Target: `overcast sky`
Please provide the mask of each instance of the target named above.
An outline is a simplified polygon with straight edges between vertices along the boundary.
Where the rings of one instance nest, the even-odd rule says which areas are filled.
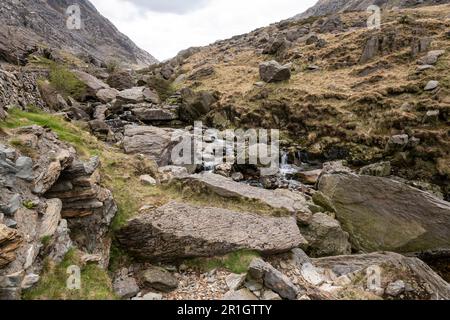
[[[164,60],[173,57],[180,51],[189,47],[206,45],[220,39],[225,39],[240,34],[249,32],[255,29],[293,16],[304,11],[313,5],[318,0],[90,0],[100,12],[114,23],[119,29],[133,40],[137,45],[146,50],[160,60]]]

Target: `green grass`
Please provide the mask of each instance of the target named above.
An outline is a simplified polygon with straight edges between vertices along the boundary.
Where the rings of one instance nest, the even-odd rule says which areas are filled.
[[[49,79],[52,86],[65,97],[71,96],[76,100],[82,97],[86,94],[86,85],[82,82],[69,70],[64,66],[54,64],[50,66],[50,72]]]
[[[9,111],[9,115],[7,119],[0,123],[0,128],[14,129],[25,126],[34,125],[38,125],[50,129],[58,135],[59,139],[74,146],[81,156],[87,156],[98,155],[99,152],[97,140],[88,133],[72,123],[67,122],[61,117],[45,113],[41,111],[31,107],[29,112],[14,108]],[[18,146],[20,145],[20,141],[16,139],[12,140],[13,145]]]
[[[44,247],[44,248],[48,246],[50,243],[52,239],[52,236],[45,236],[41,238],[41,242]]]
[[[28,300],[112,300],[116,299],[112,289],[111,281],[106,271],[102,269],[98,266],[93,264],[89,264],[81,268],[81,290],[69,290],[66,283],[69,276],[67,272],[68,267],[74,265],[81,266],[80,259],[76,251],[72,249],[66,255],[63,261],[59,264],[55,265],[48,261],[46,261],[40,280],[33,288],[26,290],[23,294],[23,299]]]
[[[255,258],[261,257],[257,252],[245,250],[241,250],[229,254],[222,257],[206,258],[198,258],[185,261],[185,264],[189,267],[203,272],[207,272],[216,269],[225,269],[231,272],[239,274],[246,273],[251,262]]]
[[[24,201],[23,202],[23,206],[26,208],[30,210],[34,209],[36,206],[36,204],[31,200],[26,200]]]
[[[158,77],[153,77],[148,80],[148,84],[150,88],[155,89],[158,94],[161,100],[161,101],[165,101],[170,98],[170,96],[174,94],[176,90],[175,89],[171,82],[162,78]]]

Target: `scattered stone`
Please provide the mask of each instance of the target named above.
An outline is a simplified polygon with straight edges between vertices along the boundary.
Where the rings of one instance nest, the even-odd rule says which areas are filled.
[[[400,280],[393,282],[388,285],[385,291],[385,293],[393,297],[397,297],[401,294],[405,292],[406,288],[405,282],[401,280]]]
[[[258,298],[249,290],[245,288],[244,288],[237,291],[230,291],[225,294],[222,299],[222,300],[227,301],[247,301],[258,300]]]
[[[390,138],[386,146],[386,151],[389,152],[403,151],[408,144],[409,142],[409,137],[406,133],[401,135],[397,135],[390,137]]]
[[[30,273],[31,274],[27,274],[22,281],[21,285],[21,289],[28,289],[30,288],[38,282],[40,278],[40,276],[36,274]]]
[[[439,82],[434,80],[430,81],[429,81],[426,86],[425,85],[424,91],[430,91],[434,90],[439,87]]]
[[[384,161],[386,162],[381,162],[369,165],[362,168],[360,170],[359,174],[362,175],[367,175],[381,177],[387,177],[391,175],[392,170],[390,161]]]
[[[149,287],[156,290],[163,292],[168,292],[174,290],[178,287],[178,281],[171,273],[164,269],[160,267],[152,266],[144,271],[142,274],[142,280],[145,286]]]
[[[266,287],[272,290],[277,293],[283,298],[291,300],[295,300],[298,294],[298,290],[294,284],[290,280],[287,276],[283,275],[280,271],[276,270],[273,266],[259,258],[255,258],[250,264],[248,273],[251,278],[258,281],[262,281]]]
[[[435,65],[438,61],[439,57],[443,55],[445,52],[445,50],[436,50],[432,51],[429,51],[427,55],[419,60],[419,63],[422,65]]]
[[[259,67],[260,74],[261,80],[268,83],[289,80],[291,76],[291,71],[289,66],[284,66],[280,65],[277,61],[272,60],[272,61],[261,63]]]
[[[309,283],[314,286],[318,286],[324,282],[325,281],[323,276],[319,274],[319,273],[314,265],[310,263],[306,263],[304,264],[303,264],[300,270],[301,275],[303,279]]]
[[[131,299],[132,300],[150,301],[158,301],[163,299],[163,298],[162,294],[150,292],[146,294],[145,295],[136,297]]]
[[[439,119],[440,111],[438,110],[431,110],[426,112],[423,122],[425,123],[429,123],[434,124],[438,123]]]
[[[450,285],[433,271],[430,267],[420,260],[416,258],[410,258],[399,254],[387,252],[357,255],[343,256],[314,259],[314,265],[318,268],[326,270],[330,270],[339,277],[346,275],[352,279],[356,276],[358,279],[358,283],[368,283],[368,277],[373,275],[374,266],[378,266],[383,278],[397,278],[408,279],[408,283],[404,283],[405,292],[408,300],[446,300],[450,298]],[[358,296],[367,298],[367,292],[361,292],[355,291],[356,287],[350,287],[353,299]],[[377,293],[379,295],[384,294],[385,290],[389,283],[382,281]],[[401,291],[403,286],[399,281],[393,287],[394,291]]]
[[[132,277],[126,275],[125,277],[120,277],[115,280],[113,284],[113,288],[116,295],[120,298],[126,300],[136,296],[139,292],[140,290],[138,285],[135,279]]]
[[[157,182],[154,178],[149,175],[141,175],[139,179],[142,184],[145,185],[153,186],[157,184]]]
[[[264,290],[264,291],[261,297],[261,300],[266,301],[275,301],[282,300],[282,298],[277,294],[271,290]]]
[[[239,289],[244,283],[246,278],[246,274],[230,274],[230,275],[226,277],[225,281],[228,287],[231,291],[235,291]]]
[[[244,180],[244,176],[243,174],[239,172],[236,172],[231,175],[232,180],[236,182],[240,182],[240,181]]]
[[[215,72],[215,71],[214,67],[210,66],[206,66],[206,67],[201,68],[194,71],[188,78],[188,80],[193,81],[203,79],[208,77],[214,74]]]
[[[0,202],[0,211],[4,213],[7,216],[13,216],[22,205],[22,198],[20,194],[14,194],[10,199],[7,204],[1,204]]]

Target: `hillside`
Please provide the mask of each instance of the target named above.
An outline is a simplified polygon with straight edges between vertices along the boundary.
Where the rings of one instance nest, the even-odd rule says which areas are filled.
[[[73,1],[49,0],[42,1],[26,0],[22,1],[6,0],[0,3],[0,18],[2,22],[0,29],[0,59],[13,63],[23,63],[27,55],[34,51],[46,49],[56,55],[68,53],[83,57],[83,60],[106,64],[111,61],[116,60],[131,66],[146,66],[158,61],[145,51],[139,48],[127,37],[118,31],[107,19],[102,16],[88,0],[78,1],[81,11],[82,24],[80,30],[67,30],[66,25],[67,16],[66,11]]]
[[[292,19],[297,20],[313,17],[324,16],[332,14],[354,11],[364,11],[371,5],[376,5],[383,9],[390,10],[396,8],[405,8],[444,4],[449,1],[443,0],[427,0],[423,1],[411,0],[353,0],[350,1],[346,0],[320,0],[314,6],[303,13],[297,15]]]

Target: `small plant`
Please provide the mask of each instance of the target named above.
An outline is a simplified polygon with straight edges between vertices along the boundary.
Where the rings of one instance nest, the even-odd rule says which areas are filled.
[[[50,236],[45,236],[41,238],[41,242],[44,247],[47,247],[50,243],[52,239],[52,237]]]
[[[113,73],[119,70],[120,66],[119,62],[116,60],[111,60],[107,62],[106,67],[108,73]]]
[[[22,201],[24,202],[22,203],[24,207],[30,210],[34,209],[35,207],[36,209],[36,203],[34,201],[30,200],[24,200],[26,201]]]
[[[222,268],[237,274],[246,273],[251,262],[255,258],[259,257],[259,254],[257,252],[245,250],[241,250],[229,254],[222,257],[208,258],[198,258],[186,261],[185,264],[190,267],[205,272],[210,271],[214,269]]]
[[[160,77],[151,77],[147,82],[150,88],[156,90],[162,101],[166,101],[169,98],[175,93],[175,89],[170,81],[164,79]]]

